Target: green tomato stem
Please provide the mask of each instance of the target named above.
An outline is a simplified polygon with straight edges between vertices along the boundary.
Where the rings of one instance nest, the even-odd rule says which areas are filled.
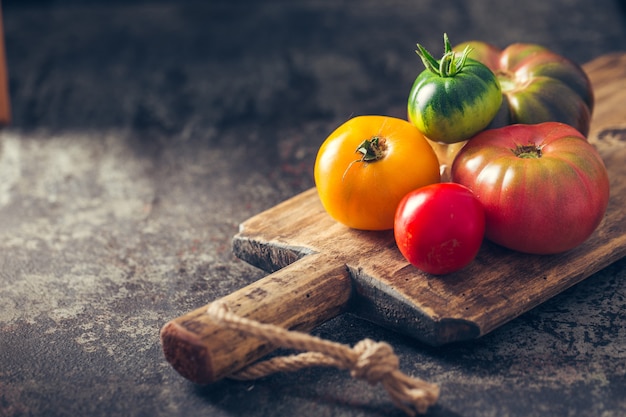
[[[461,55],[462,56],[457,56],[452,49],[449,39],[446,33],[444,33],[444,53],[442,57],[438,62],[422,45],[418,43],[416,52],[421,59],[426,69],[441,77],[452,77],[459,73],[464,67],[471,49],[468,44]]]
[[[359,161],[362,162],[373,162],[379,160],[383,158],[386,150],[386,142],[385,138],[375,136],[370,139],[365,140],[357,147],[356,152],[363,154]]]
[[[343,181],[348,172],[355,163],[363,163],[374,162],[384,158],[387,148],[385,137],[375,136],[371,138],[364,140],[357,148],[354,152],[362,154],[361,158],[355,160],[351,162],[343,173],[342,180]]]

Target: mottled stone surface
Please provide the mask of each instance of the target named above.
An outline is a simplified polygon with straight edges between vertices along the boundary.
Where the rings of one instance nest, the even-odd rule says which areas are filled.
[[[582,64],[600,54],[626,49],[626,18],[619,3],[612,1],[535,0],[435,1],[206,1],[12,1],[3,1],[14,123],[0,131],[0,416],[400,416],[383,391],[333,369],[312,369],[251,382],[226,381],[199,387],[181,378],[164,360],[157,335],[164,322],[241,287],[264,274],[232,256],[230,242],[241,221],[313,185],[312,166],[318,146],[333,128],[353,114],[381,113],[403,117],[407,92],[421,65],[413,51],[415,42],[440,52],[442,32],[447,31],[453,42],[479,38],[502,46],[516,41],[539,42]],[[351,345],[366,337],[391,343],[399,355],[403,371],[441,384],[441,399],[429,416],[621,416],[626,415],[626,261],[620,261],[478,341],[433,349],[350,316],[338,317],[315,331],[320,336]]]

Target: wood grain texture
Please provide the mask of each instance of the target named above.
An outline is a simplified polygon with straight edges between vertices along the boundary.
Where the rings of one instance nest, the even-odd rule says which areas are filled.
[[[351,295],[351,282],[346,267],[334,258],[319,254],[313,254],[289,266],[223,298],[233,312],[244,317],[252,317],[262,322],[273,323],[292,330],[307,331],[345,311]],[[180,374],[197,383],[207,383],[217,381],[276,349],[262,340],[245,336],[235,331],[224,329],[211,321],[204,306],[167,323],[161,331],[162,344],[166,358]]]
[[[408,264],[396,248],[392,232],[367,232],[348,229],[331,219],[324,211],[313,188],[243,222],[233,241],[234,252],[240,258],[273,274],[228,298],[242,315],[292,328],[309,329],[345,310],[431,345],[438,345],[480,337],[538,305],[626,255],[626,199],[626,109],[622,106],[626,99],[626,54],[615,54],[598,58],[585,66],[596,92],[596,102],[589,140],[597,147],[607,165],[611,182],[611,196],[606,216],[594,234],[582,245],[566,253],[547,256],[525,255],[485,242],[475,261],[463,270],[444,277],[431,276]],[[162,333],[164,348],[169,361],[185,376],[196,381],[216,380],[270,350],[228,334],[208,324],[203,307],[166,325]],[[314,291],[322,299],[327,296],[332,302],[303,304],[301,294]],[[245,294],[261,290],[273,296],[256,298]],[[268,285],[278,273],[283,285]],[[229,350],[232,343],[242,344],[240,352]],[[189,371],[198,364],[194,360],[201,362],[202,371]],[[207,368],[221,367],[207,376]]]

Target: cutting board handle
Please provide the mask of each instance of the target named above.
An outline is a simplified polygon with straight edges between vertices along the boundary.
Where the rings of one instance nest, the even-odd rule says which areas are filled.
[[[351,278],[347,266],[329,255],[311,254],[278,271],[259,280],[221,299],[234,314],[261,322],[280,326],[287,329],[306,332],[346,311],[352,292]],[[217,381],[245,367],[276,348],[262,340],[223,327],[213,321],[206,312],[208,304],[168,322],[161,330],[161,342],[166,359],[179,374],[196,383],[203,384]]]

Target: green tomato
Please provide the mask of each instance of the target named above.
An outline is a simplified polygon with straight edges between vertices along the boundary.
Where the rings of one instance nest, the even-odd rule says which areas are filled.
[[[447,37],[444,33],[444,55],[438,62],[419,43],[417,52],[426,67],[417,77],[410,92],[408,103],[408,118],[424,135],[433,141],[449,144],[464,141],[486,128],[496,115],[502,103],[502,95],[500,85],[495,75],[486,65],[468,57],[471,49],[467,48],[460,56],[456,56]]]

